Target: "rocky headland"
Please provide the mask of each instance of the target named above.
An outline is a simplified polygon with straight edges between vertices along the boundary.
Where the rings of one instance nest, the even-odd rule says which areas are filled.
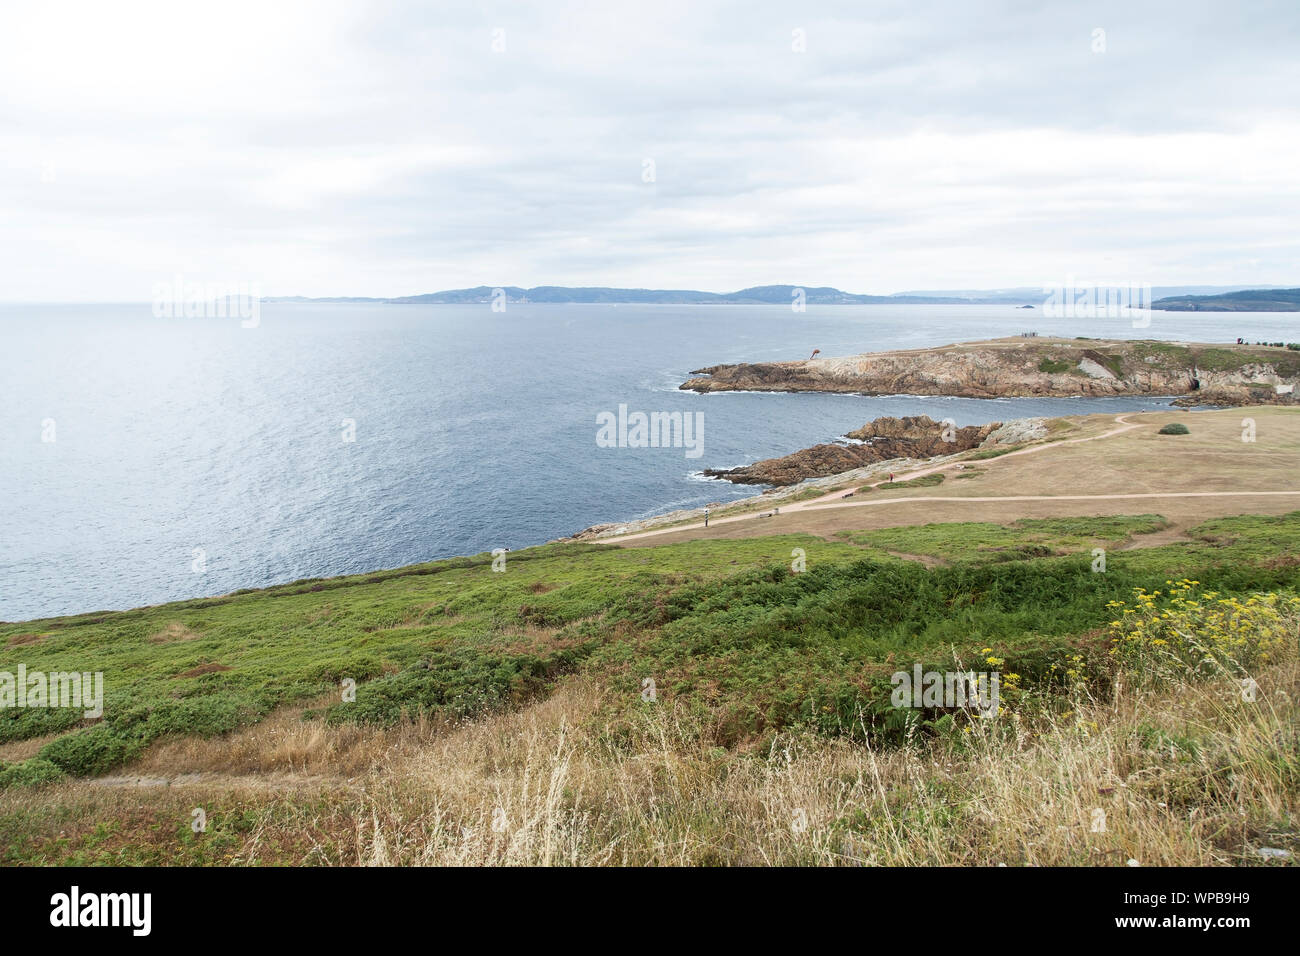
[[[882,461],[902,459],[924,459],[961,452],[980,446],[1003,425],[997,422],[978,426],[954,427],[924,416],[881,417],[846,435],[842,442],[820,444],[782,457],[762,460],[750,465],[729,469],[707,469],[703,473],[706,477],[722,479],[739,484],[759,484],[780,487],[801,483],[805,480],[843,473]]]
[[[907,394],[982,398],[1146,395],[1190,397],[1189,403],[1238,404],[1294,404],[1300,379],[1300,351],[1282,346],[1221,345],[1139,340],[1066,339],[1028,336],[927,348],[783,362],[716,365],[696,370],[679,388],[703,393],[722,391],[814,391],[880,395]]]

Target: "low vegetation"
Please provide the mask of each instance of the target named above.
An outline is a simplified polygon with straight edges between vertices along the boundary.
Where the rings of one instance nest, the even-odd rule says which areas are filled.
[[[840,537],[880,553],[902,552],[930,556],[952,562],[999,562],[1054,556],[1089,555],[1094,547],[1112,548],[1137,536],[1161,530],[1168,525],[1160,515],[1055,518],[1049,519],[1023,519],[1009,525],[981,522],[900,527],[869,531],[841,532]]]
[[[867,488],[861,489],[866,491],[888,489],[894,489],[937,486],[944,482],[946,476],[942,473],[935,472],[912,479],[880,482]]]
[[[0,625],[0,671],[104,671],[106,691],[102,720],[63,707],[0,711],[0,842],[7,862],[238,862],[929,863],[1246,862],[1260,843],[1295,848],[1299,760],[1296,584],[1300,513],[1206,521],[1179,544],[1125,549],[1166,524],[1158,515],[953,524],[848,533],[831,542],[802,534],[624,549],[598,545],[553,545],[510,554],[503,574],[484,556],[123,612]],[[996,670],[1004,675],[1002,712],[986,721],[960,708],[893,709],[890,675],[916,663],[928,670]],[[168,776],[194,767],[213,829],[202,835],[188,829],[195,794],[101,786],[95,777],[122,769]],[[1097,807],[1111,814],[1110,830],[1094,836],[1086,824]],[[1258,685],[1260,706],[1244,706],[1242,681]],[[269,789],[252,781],[267,773],[289,776]],[[354,702],[339,687],[356,681]]]

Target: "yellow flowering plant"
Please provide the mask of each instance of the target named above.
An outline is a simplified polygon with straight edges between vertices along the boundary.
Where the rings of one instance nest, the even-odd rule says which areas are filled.
[[[1166,582],[1165,590],[1135,589],[1133,601],[1113,601],[1107,605],[1116,615],[1110,623],[1112,656],[1128,669],[1149,677],[1184,676],[1243,675],[1248,669],[1268,662],[1286,640],[1296,641],[1300,609],[1300,598],[1282,593],[1256,593],[1244,597],[1222,596],[1216,591],[1201,591],[1199,581],[1187,579]]]

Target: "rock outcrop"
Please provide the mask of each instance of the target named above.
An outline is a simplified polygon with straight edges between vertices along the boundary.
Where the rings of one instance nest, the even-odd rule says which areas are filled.
[[[1300,405],[1300,396],[1292,386],[1283,385],[1279,387],[1257,386],[1246,385],[1233,387],[1226,390],[1214,387],[1203,388],[1189,395],[1175,399],[1171,404],[1180,407],[1207,406],[1275,405]]]
[[[1124,395],[1183,396],[1203,391],[1214,395],[1216,404],[1248,404],[1264,399],[1272,403],[1293,403],[1291,388],[1300,383],[1300,352],[1281,347],[1237,345],[1208,345],[1141,340],[1136,341],[1044,338],[1032,337],[960,344],[928,349],[905,350],[788,362],[719,365],[697,370],[680,388],[702,392],[727,391],[809,391],[880,394],[942,395],[959,397],[1106,396]]]
[[[848,434],[844,443],[820,444],[783,457],[764,460],[734,469],[704,471],[703,475],[740,484],[793,485],[810,478],[818,478],[845,472],[889,459],[921,459],[953,454],[979,446],[1002,426],[998,423],[958,428],[934,421],[927,416],[911,416],[903,418],[882,417]]]
[[[1047,437],[1049,430],[1046,418],[1026,418],[1009,422],[996,429],[986,438],[980,447],[1003,447],[1041,439]]]

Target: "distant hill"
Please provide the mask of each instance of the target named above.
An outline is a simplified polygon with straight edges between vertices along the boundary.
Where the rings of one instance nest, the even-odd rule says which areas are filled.
[[[758,304],[789,305],[793,300],[795,289],[803,289],[805,303],[813,305],[903,304],[1026,304],[1042,301],[1043,295],[1040,289],[1030,290],[1024,295],[985,297],[904,294],[896,295],[868,295],[848,293],[831,287],[814,287],[787,285],[771,285],[748,288],[729,293],[713,293],[694,290],[666,290],[582,287],[542,286],[530,288],[511,286],[497,287],[483,286],[384,299],[341,297],[322,299],[310,299],[298,296],[267,298],[271,302],[381,302],[391,304],[478,304],[491,303],[497,289],[501,290],[509,303],[653,304],[710,304],[725,305]]]
[[[902,296],[933,297],[937,296],[986,303],[1016,303],[1025,302],[1042,303],[1047,294],[1041,287],[1014,287],[1002,289],[968,290],[910,290],[896,294]],[[1216,286],[1212,285],[1187,285],[1183,286],[1150,286],[1151,298],[1198,296],[1202,295],[1213,296],[1244,289],[1239,285]],[[1284,287],[1263,285],[1252,288],[1272,290]],[[1098,283],[1105,289],[1106,283]]]
[[[790,305],[796,289],[802,289],[807,305],[926,304],[1041,305],[1047,295],[1040,286],[987,290],[912,291],[888,295],[853,294],[831,287],[765,285],[722,294],[692,290],[668,290],[597,287],[540,286],[531,288],[482,286],[391,298],[350,297],[309,298],[300,296],[266,297],[265,302],[383,303],[388,304],[490,304],[499,288],[509,303],[590,304],[643,304]],[[1250,297],[1252,302],[1268,300],[1292,301],[1299,291],[1273,288],[1238,291],[1238,287],[1172,286],[1152,288],[1151,294],[1158,298],[1155,308],[1193,309],[1197,306],[1164,303],[1235,301],[1236,296]],[[1263,306],[1225,306],[1216,310],[1292,311],[1298,306]],[[1204,310],[1214,306],[1199,305]]]
[[[1285,312],[1300,311],[1300,288],[1290,289],[1261,289],[1237,291],[1213,295],[1193,295],[1169,297],[1156,300],[1152,305],[1154,309],[1174,311],[1255,312]]]
[[[854,295],[831,287],[801,287],[790,285],[773,285],[749,288],[730,293],[712,293],[693,290],[669,290],[627,289],[604,287],[568,287],[544,286],[527,289],[516,287],[501,287],[509,302],[558,303],[654,304],[791,304],[795,289],[802,288],[807,304],[854,304],[921,301],[946,301],[950,300],[900,298],[889,296]],[[482,303],[491,301],[494,291],[492,287],[479,287],[397,298],[388,301],[399,304]]]

